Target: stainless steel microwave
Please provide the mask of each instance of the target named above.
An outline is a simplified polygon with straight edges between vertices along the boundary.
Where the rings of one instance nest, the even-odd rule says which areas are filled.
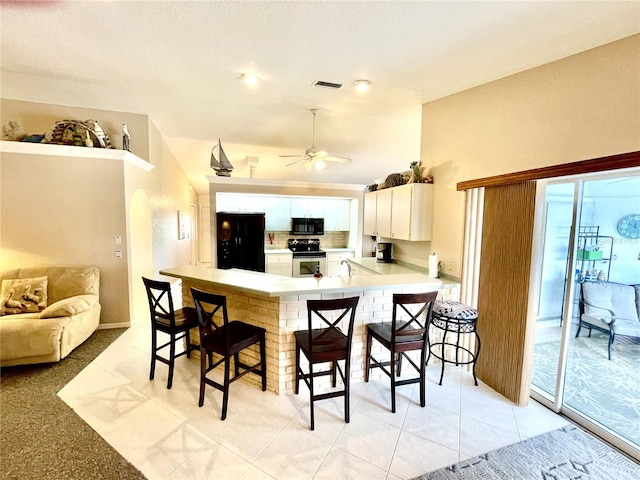
[[[290,234],[295,235],[324,235],[324,218],[307,218],[293,217],[291,220],[291,229]]]

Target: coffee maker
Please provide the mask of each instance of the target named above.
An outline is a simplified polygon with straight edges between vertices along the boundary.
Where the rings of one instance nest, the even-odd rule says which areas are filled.
[[[393,243],[382,243],[378,242],[377,245],[377,252],[376,261],[382,263],[393,263],[393,255],[392,251]]]

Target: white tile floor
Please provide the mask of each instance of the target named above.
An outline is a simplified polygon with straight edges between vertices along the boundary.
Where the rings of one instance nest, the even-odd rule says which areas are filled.
[[[388,378],[352,385],[351,422],[344,424],[342,398],[316,402],[316,431],[309,431],[308,389],[301,387],[300,395],[276,395],[240,381],[232,385],[227,420],[220,421],[221,393],[208,387],[203,408],[197,407],[199,359],[182,357],[178,360],[172,390],[166,390],[167,367],[157,363],[155,381],[148,381],[150,332],[144,326],[134,325],[60,392],[59,396],[110,444],[151,479],[409,479],[421,474],[565,425],[565,420],[531,400],[529,407],[518,407],[485,385],[474,386],[471,374],[462,368],[447,365],[443,385],[438,386],[439,364],[428,367],[427,406],[420,409],[417,385],[398,387],[397,414],[391,414]]]

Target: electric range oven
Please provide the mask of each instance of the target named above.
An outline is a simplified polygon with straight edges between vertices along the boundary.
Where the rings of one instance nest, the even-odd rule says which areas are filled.
[[[292,252],[293,259],[292,276],[297,277],[313,276],[319,270],[321,273],[326,274],[327,263],[326,262],[326,252],[320,250],[320,239],[288,239],[288,247]]]

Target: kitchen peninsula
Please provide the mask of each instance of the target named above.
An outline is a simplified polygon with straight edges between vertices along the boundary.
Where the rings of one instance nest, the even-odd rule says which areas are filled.
[[[295,344],[293,332],[307,328],[306,300],[337,298],[356,296],[360,297],[356,315],[352,353],[352,381],[359,382],[363,380],[364,351],[367,323],[390,319],[393,293],[409,293],[438,290],[440,299],[457,299],[459,292],[459,284],[432,278],[420,273],[313,278],[294,278],[236,269],[223,270],[210,267],[188,265],[161,270],[159,274],[182,279],[182,305],[194,306],[189,288],[193,287],[218,294],[226,295],[230,320],[238,319],[261,326],[267,330],[267,388],[277,393],[292,391],[295,379]],[[258,360],[258,353],[247,348],[247,355],[254,356],[246,361]]]

